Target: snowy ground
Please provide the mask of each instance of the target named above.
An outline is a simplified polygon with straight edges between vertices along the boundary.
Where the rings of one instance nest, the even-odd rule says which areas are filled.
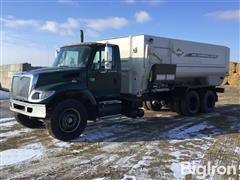
[[[1,147],[0,154],[1,158],[0,169],[0,179],[15,178],[40,178],[47,179],[51,178],[76,179],[96,179],[100,180],[117,179],[195,179],[197,174],[185,174],[181,172],[181,163],[186,162],[192,165],[205,165],[209,162],[217,166],[229,165],[240,166],[240,88],[228,88],[226,93],[221,95],[215,111],[209,114],[202,114],[196,117],[183,117],[171,112],[164,110],[160,112],[147,112],[144,118],[136,119],[132,119],[124,117],[118,117],[101,119],[97,122],[89,122],[88,126],[83,135],[77,139],[71,142],[62,142],[50,137],[45,129],[36,129],[32,130],[25,128],[17,123],[8,109],[8,101],[0,101],[0,121],[0,139]],[[212,179],[225,179],[230,176],[234,179],[238,179],[239,169],[238,174],[220,175],[217,173],[211,174],[205,178]]]

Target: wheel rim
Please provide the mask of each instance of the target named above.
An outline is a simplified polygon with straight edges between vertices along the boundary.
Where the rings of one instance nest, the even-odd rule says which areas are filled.
[[[157,105],[157,101],[153,101],[151,102],[153,107],[156,107]]]
[[[80,113],[75,109],[71,108],[65,110],[60,114],[59,119],[59,126],[61,130],[62,131],[68,133],[74,132],[79,126],[81,119]]]
[[[190,99],[189,106],[190,111],[192,112],[196,112],[198,109],[198,102],[199,104],[197,97],[192,96]]]
[[[158,101],[153,101],[151,102],[153,107],[156,108],[157,108],[161,107],[161,103]]]

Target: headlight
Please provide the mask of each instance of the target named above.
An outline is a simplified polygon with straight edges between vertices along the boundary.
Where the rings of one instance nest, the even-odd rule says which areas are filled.
[[[56,92],[54,91],[47,91],[33,90],[30,95],[28,99],[30,102],[39,102],[48,98],[54,94]]]

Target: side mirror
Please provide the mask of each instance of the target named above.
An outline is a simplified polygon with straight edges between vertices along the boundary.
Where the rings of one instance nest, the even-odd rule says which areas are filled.
[[[113,55],[112,51],[112,47],[111,47],[106,44],[105,49],[105,64],[104,62],[105,69],[108,69],[106,70],[111,69],[112,69],[112,53]]]
[[[58,55],[60,50],[58,49],[56,49],[55,52],[55,57],[56,59]]]

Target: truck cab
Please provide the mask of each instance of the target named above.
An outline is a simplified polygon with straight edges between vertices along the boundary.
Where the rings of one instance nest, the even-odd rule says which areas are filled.
[[[79,136],[86,126],[88,120],[95,120],[99,117],[114,114],[117,112],[121,113],[121,107],[120,102],[121,96],[120,92],[121,84],[121,67],[119,50],[118,45],[98,43],[81,43],[79,44],[69,45],[61,47],[55,60],[52,67],[48,68],[43,68],[27,72],[15,74],[12,81],[12,85],[10,105],[10,110],[14,111],[17,121],[26,126],[31,128],[35,128],[43,126],[47,127],[51,135],[62,140],[69,140]]]
[[[85,85],[92,94],[97,100],[102,99],[114,98],[119,97],[120,93],[121,79],[121,68],[119,51],[118,46],[109,44],[91,43],[83,43],[81,44],[65,46],[61,48],[55,61],[53,66],[57,68],[59,67],[68,68],[78,68],[85,73],[83,76],[86,78],[84,82]]]

